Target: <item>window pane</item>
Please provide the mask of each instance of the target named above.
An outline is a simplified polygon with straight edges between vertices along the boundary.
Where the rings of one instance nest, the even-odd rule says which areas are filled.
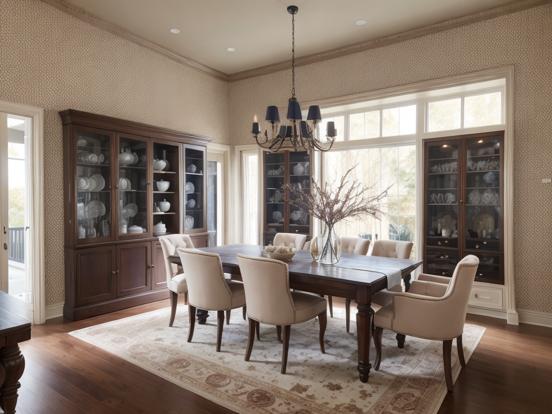
[[[243,243],[248,244],[258,244],[259,233],[258,222],[257,218],[259,213],[258,207],[259,185],[258,155],[257,152],[243,152],[242,157],[243,210],[242,222],[243,224]]]
[[[464,99],[464,127],[474,127],[486,125],[493,125],[502,123],[502,95],[500,91],[491,93],[473,96],[469,96]]]
[[[323,116],[323,118],[319,126],[320,130],[320,136],[326,137],[327,122],[333,121],[337,131],[337,135],[335,139],[337,141],[344,141],[344,127],[345,125],[344,120],[344,116],[328,117]]]
[[[437,131],[457,129],[461,127],[461,98],[455,98],[446,100],[431,102],[428,103],[428,131]]]
[[[349,139],[353,140],[360,139],[376,138],[380,136],[380,110],[353,114],[349,115]]]
[[[414,145],[378,148],[349,150],[345,151],[333,151],[324,154],[324,179],[331,185],[336,185],[340,177],[353,165],[357,165],[354,171],[354,178],[360,180],[364,185],[373,187],[372,193],[376,194],[390,186],[389,194],[382,207],[385,213],[380,220],[368,216],[342,221],[335,227],[339,236],[359,236],[373,239],[414,240],[415,232],[416,190],[415,186],[416,156],[416,149]]]
[[[410,105],[408,106],[384,109],[382,112],[382,136],[393,136],[413,134],[416,132],[416,105]]]

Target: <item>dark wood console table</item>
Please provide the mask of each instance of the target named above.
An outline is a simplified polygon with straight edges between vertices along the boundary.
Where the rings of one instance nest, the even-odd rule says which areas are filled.
[[[18,396],[19,380],[23,373],[25,366],[25,361],[18,344],[31,338],[31,323],[21,316],[24,305],[16,299],[11,297],[4,292],[0,292],[0,406],[6,414],[14,414]]]

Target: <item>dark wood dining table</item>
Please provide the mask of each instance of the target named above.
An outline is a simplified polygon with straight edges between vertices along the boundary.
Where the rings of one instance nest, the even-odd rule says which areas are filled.
[[[360,381],[367,383],[371,366],[369,356],[371,337],[371,320],[372,314],[371,301],[374,294],[388,287],[388,275],[400,273],[408,288],[410,280],[410,274],[423,262],[415,260],[343,254],[339,262],[333,265],[324,265],[313,261],[309,253],[305,251],[298,251],[292,261],[288,264],[290,283],[290,288],[323,295],[327,295],[345,298],[357,301],[357,313],[356,317],[357,327],[358,369]],[[219,254],[224,271],[231,274],[233,279],[241,280],[240,271],[237,254],[258,257],[262,255],[262,247],[250,245],[228,245],[219,247],[201,248],[200,250]],[[171,256],[170,261],[177,264],[181,264],[179,256]]]

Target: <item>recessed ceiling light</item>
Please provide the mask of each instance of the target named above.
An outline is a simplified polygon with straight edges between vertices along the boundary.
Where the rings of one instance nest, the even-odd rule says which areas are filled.
[[[180,34],[181,30],[177,28],[172,28],[168,31],[170,31],[170,33],[175,34]]]
[[[235,52],[237,50],[233,47],[228,47],[226,50],[231,53]]]
[[[363,19],[358,19],[355,21],[355,25],[358,26],[363,26],[367,24],[368,23],[367,20]]]

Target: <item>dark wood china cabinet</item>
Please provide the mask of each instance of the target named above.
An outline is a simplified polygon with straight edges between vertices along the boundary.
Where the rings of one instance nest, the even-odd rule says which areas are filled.
[[[476,281],[498,284],[504,284],[503,200],[504,176],[504,135],[502,131],[424,141],[424,186],[425,190],[424,211],[424,272],[450,277],[457,263],[466,254],[473,254],[479,257],[480,263],[476,276]]]
[[[285,184],[300,185],[303,190],[309,190],[311,182],[311,165],[309,153],[302,151],[292,152],[286,151],[277,153],[264,152],[264,171],[263,175],[264,189],[264,209],[263,240],[264,246],[272,243],[275,234],[280,232],[297,233],[311,236],[312,219],[308,213],[293,205],[292,194],[283,188]]]
[[[74,110],[60,112],[64,129],[65,260],[65,295],[64,316],[70,321],[167,298],[166,281],[163,257],[158,238],[162,234],[189,233],[197,247],[207,246],[206,211],[206,182],[203,177],[208,139],[157,127]]]

